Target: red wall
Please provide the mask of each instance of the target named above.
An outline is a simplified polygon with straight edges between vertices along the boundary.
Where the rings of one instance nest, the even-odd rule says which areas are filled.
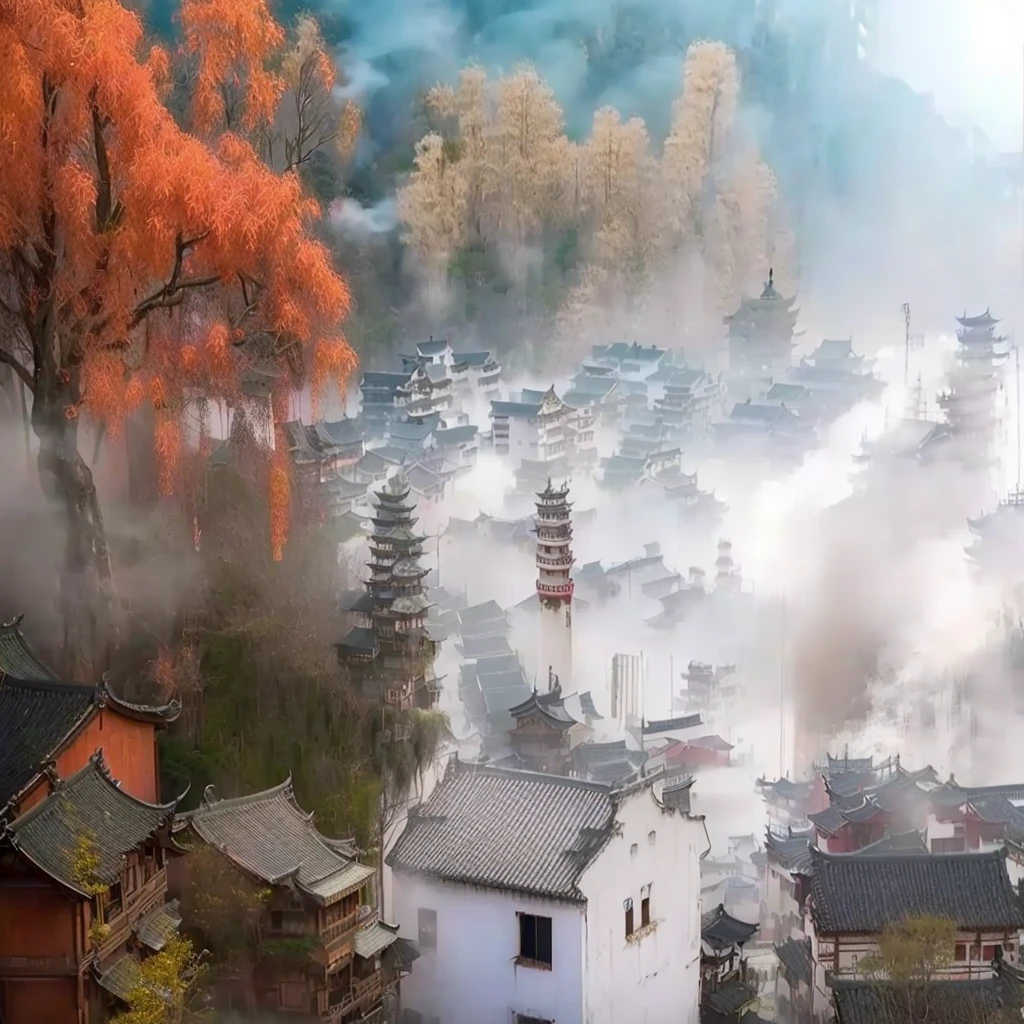
[[[7,875],[0,886],[0,957],[54,957],[67,956],[75,960],[74,934],[75,904],[70,900],[59,895],[52,886],[45,884],[34,885],[30,876]],[[10,1020],[17,1021],[22,1018],[8,1015]]]
[[[82,768],[97,749],[102,749],[104,760],[113,778],[120,782],[123,790],[136,798],[152,803],[158,802],[159,790],[155,730],[154,724],[127,718],[106,707],[100,711],[57,758],[57,773],[64,779]],[[42,801],[50,791],[45,779],[41,779],[33,789],[21,802],[19,812],[24,812]]]
[[[73,977],[61,978],[31,979],[3,979],[3,990],[5,1019],[15,1024],[77,1024],[79,1017],[77,1007],[77,979]]]

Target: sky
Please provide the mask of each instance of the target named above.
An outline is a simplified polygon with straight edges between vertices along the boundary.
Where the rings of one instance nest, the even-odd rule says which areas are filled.
[[[904,79],[914,90],[932,93],[941,112],[956,124],[974,123],[983,130],[999,151],[1021,151],[1022,98],[1024,86],[1024,0],[881,0],[879,19],[880,69]]]

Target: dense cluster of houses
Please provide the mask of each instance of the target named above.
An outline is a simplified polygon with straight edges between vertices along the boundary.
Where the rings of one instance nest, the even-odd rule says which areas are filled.
[[[941,998],[956,1009],[950,1020],[985,1019],[986,1008],[1021,1005],[1018,968],[1024,909],[1020,885],[1024,875],[1024,812],[1018,806],[1024,798],[1022,785],[963,787],[952,778],[942,783],[931,767],[909,772],[896,758],[883,761],[829,757],[812,780],[796,783],[783,779],[761,784],[769,818],[763,861],[761,931],[773,942],[779,963],[775,1000],[778,1019],[801,1023],[833,1015],[840,1024],[886,1019],[884,1001],[897,997],[894,986],[857,967],[878,949],[879,938],[888,927],[921,915],[951,919],[956,932],[953,948],[931,977],[916,980],[941,987]]]

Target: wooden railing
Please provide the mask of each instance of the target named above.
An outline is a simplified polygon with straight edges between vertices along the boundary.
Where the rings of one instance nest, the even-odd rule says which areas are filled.
[[[104,920],[110,930],[99,946],[97,953],[101,960],[111,951],[115,950],[125,943],[130,931],[140,920],[166,900],[167,880],[166,869],[162,868],[142,886],[126,896],[122,905],[126,907],[117,916]]]
[[[8,957],[0,957],[0,977],[9,976],[25,976],[38,977],[59,975],[64,976],[72,976],[76,974],[78,969],[74,958],[68,954],[59,956],[31,957],[12,956]]]
[[[367,978],[353,980],[350,990],[341,1001],[320,1015],[320,1024],[334,1024],[353,1011],[357,1007],[365,1011],[376,1002],[382,998],[384,990],[384,981],[382,973],[378,971]]]

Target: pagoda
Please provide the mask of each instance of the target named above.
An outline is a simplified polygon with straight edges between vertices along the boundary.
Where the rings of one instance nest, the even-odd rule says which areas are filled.
[[[571,504],[568,500],[568,484],[555,488],[549,479],[545,490],[537,493],[536,538],[536,565],[538,573],[536,587],[541,613],[540,651],[542,671],[547,671],[551,688],[556,684],[566,691],[572,684],[572,607],[574,584],[570,574],[574,561],[572,550]]]
[[[424,580],[429,571],[420,564],[425,536],[415,531],[415,502],[410,500],[410,487],[402,472],[392,476],[383,489],[376,492],[371,519],[374,528],[369,543],[371,559],[367,564],[371,574],[365,582],[367,598],[351,606],[353,624],[337,648],[339,659],[362,694],[397,708],[432,708],[438,700],[440,680],[434,675],[433,666],[439,644],[430,634],[426,615],[431,605],[426,595]]]
[[[722,539],[717,544],[716,573],[715,581],[717,590],[735,591],[740,589],[742,582],[742,577],[734,562],[732,555],[732,543],[728,540]]]
[[[763,382],[773,379],[782,379],[791,368],[796,320],[800,308],[794,308],[795,297],[785,297],[775,288],[773,270],[770,268],[768,279],[759,298],[744,297],[737,311],[725,318],[729,333],[728,342],[730,395],[738,401],[759,395]]]
[[[956,364],[950,374],[949,389],[938,397],[938,403],[945,412],[954,442],[958,442],[958,453],[966,463],[988,465],[992,458],[998,423],[996,396],[1001,387],[1001,368],[1008,356],[1005,338],[994,332],[999,321],[986,310],[981,316],[964,316],[958,318]]]

